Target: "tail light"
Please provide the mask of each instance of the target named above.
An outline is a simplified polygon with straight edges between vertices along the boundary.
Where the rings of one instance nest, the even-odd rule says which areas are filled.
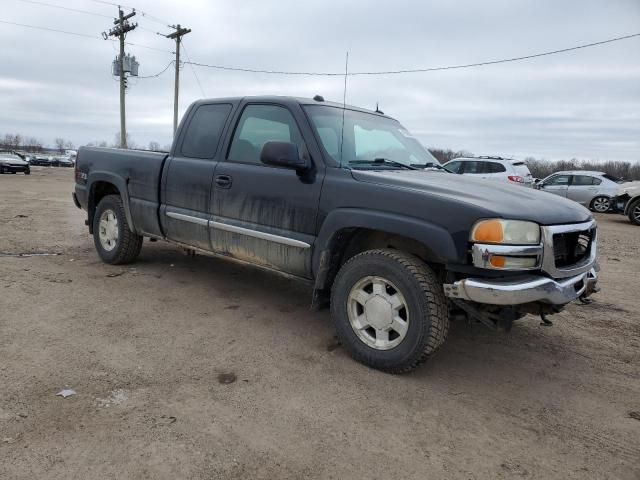
[[[76,183],[85,184],[86,184],[87,179],[87,175],[86,173],[79,170],[79,153],[76,157],[74,168],[74,172],[75,178]]]
[[[523,177],[515,175],[509,175],[508,178],[510,181],[518,183],[524,183],[525,181]]]

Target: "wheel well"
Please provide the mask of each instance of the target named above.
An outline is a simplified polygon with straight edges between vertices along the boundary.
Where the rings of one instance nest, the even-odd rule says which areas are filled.
[[[338,231],[334,236],[331,247],[331,258],[322,289],[329,290],[341,266],[354,256],[364,251],[382,248],[389,248],[413,254],[434,268],[437,272],[442,270],[442,264],[438,261],[438,257],[424,244],[412,238],[401,235],[379,230],[363,228],[349,228]]]
[[[89,195],[88,210],[88,224],[90,233],[93,234],[93,219],[96,208],[99,203],[105,196],[113,194],[120,195],[120,192],[114,184],[104,181],[97,181],[92,184]]]

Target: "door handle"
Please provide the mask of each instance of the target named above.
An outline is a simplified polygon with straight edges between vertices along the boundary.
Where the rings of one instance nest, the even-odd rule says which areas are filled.
[[[232,184],[232,177],[228,175],[220,175],[216,176],[215,181],[216,185],[222,188],[230,188]]]

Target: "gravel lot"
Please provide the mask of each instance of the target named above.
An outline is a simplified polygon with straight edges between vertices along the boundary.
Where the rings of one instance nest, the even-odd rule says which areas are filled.
[[[554,318],[554,327],[544,327],[532,316],[516,324],[510,334],[494,334],[479,325],[454,324],[448,341],[438,357],[410,375],[388,376],[352,361],[336,343],[327,311],[309,312],[310,287],[251,268],[200,255],[192,258],[164,242],[146,243],[137,263],[122,268],[101,263],[84,224],[85,215],[71,203],[72,170],[34,167],[32,176],[0,175],[0,479],[216,478],[521,478],[640,478],[640,230],[620,215],[600,215],[601,291],[590,306],[573,304]],[[55,394],[65,387],[78,393],[65,399]],[[24,252],[56,253],[52,256],[14,256]]]

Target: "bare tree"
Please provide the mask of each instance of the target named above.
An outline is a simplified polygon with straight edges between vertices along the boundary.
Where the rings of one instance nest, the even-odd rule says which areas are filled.
[[[65,149],[73,150],[75,149],[74,144],[74,143],[70,141],[66,141],[64,145]]]
[[[464,157],[468,157],[474,155],[469,152],[465,151],[454,151],[449,149],[445,149],[431,148],[429,150],[432,155],[441,163],[445,163],[455,158]]]
[[[153,151],[160,151],[161,149],[160,145],[158,142],[154,141],[150,141],[148,145],[148,150]]]
[[[58,148],[59,153],[64,153],[65,141],[63,138],[59,137],[58,137],[54,140],[57,150]]]
[[[135,142],[132,138],[129,133],[126,134],[126,138],[127,148],[130,149],[135,149],[137,146]],[[117,132],[114,137],[114,142],[112,146],[115,148],[120,148],[121,143],[120,138],[120,132]]]

